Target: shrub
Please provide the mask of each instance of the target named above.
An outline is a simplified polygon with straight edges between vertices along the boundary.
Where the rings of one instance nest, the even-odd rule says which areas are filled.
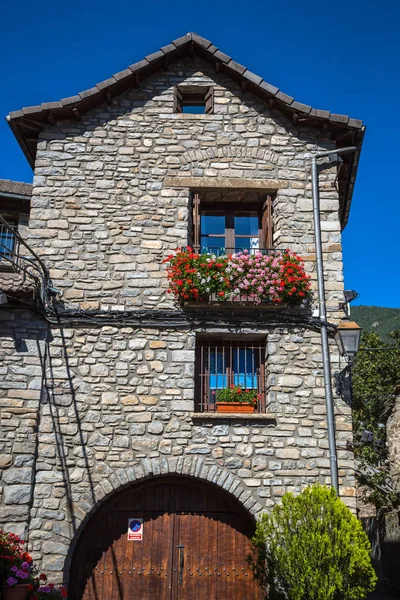
[[[262,515],[257,525],[253,541],[253,555],[250,559],[255,577],[268,594],[268,600],[361,600],[374,588],[377,579],[370,558],[370,544],[360,522],[337,496],[333,489],[317,485],[307,488],[297,497],[290,493],[284,494],[281,505],[276,505],[269,514]]]

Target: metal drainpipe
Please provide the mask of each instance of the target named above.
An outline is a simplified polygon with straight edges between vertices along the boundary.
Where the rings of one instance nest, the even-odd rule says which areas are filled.
[[[331,481],[331,484],[339,496],[336,442],[335,431],[335,420],[333,402],[330,359],[328,333],[328,325],[326,311],[324,274],[321,235],[320,209],[319,188],[319,181],[317,159],[323,157],[359,151],[355,146],[329,151],[325,151],[306,156],[311,158],[312,172],[312,189],[313,211],[316,257],[317,276],[319,305],[319,316],[321,323],[321,338],[323,365],[325,396],[327,419],[329,452]]]

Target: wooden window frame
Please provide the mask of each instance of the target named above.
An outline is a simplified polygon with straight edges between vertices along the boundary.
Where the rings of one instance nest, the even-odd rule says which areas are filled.
[[[203,87],[195,88],[182,86],[180,87],[175,87],[174,98],[174,112],[182,114],[184,106],[204,106],[204,113],[209,115],[214,113],[214,87]]]
[[[211,351],[217,352],[229,350],[227,364],[223,362],[226,375],[227,384],[231,385],[234,381],[235,374],[233,370],[233,352],[238,349],[251,349],[257,352],[257,359],[254,364],[253,371],[248,373],[257,381],[257,392],[261,397],[257,405],[256,411],[259,413],[266,413],[266,370],[265,366],[266,352],[266,343],[265,338],[251,338],[244,340],[235,338],[223,339],[212,337],[202,337],[196,342],[195,357],[195,410],[198,412],[216,412],[216,404],[209,402],[210,392],[210,364],[211,360],[210,355]],[[248,372],[246,367],[245,377],[247,377]]]
[[[192,242],[195,250],[199,251],[201,247],[201,218],[202,212],[208,211],[225,216],[225,228],[224,232],[225,242],[225,248],[229,250],[235,250],[235,238],[247,238],[252,236],[235,234],[234,223],[234,218],[235,214],[256,212],[259,218],[258,239],[259,237],[259,250],[272,249],[273,239],[272,198],[269,194],[263,202],[240,203],[229,202],[217,202],[209,203],[201,201],[199,194],[195,193],[193,197],[193,233]],[[221,238],[222,234],[208,234],[208,238]]]

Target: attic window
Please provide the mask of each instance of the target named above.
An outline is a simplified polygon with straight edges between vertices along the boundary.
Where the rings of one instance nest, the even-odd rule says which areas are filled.
[[[213,98],[213,87],[199,87],[183,86],[175,88],[175,103],[174,112],[188,114],[213,114],[214,105]]]

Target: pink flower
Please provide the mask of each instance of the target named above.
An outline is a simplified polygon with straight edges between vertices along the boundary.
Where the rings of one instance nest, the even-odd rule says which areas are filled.
[[[12,586],[18,583],[17,579],[16,579],[13,577],[9,577],[7,580],[7,584],[8,586]]]
[[[26,570],[30,568],[30,566],[28,562],[24,561],[21,565],[21,569]]]

